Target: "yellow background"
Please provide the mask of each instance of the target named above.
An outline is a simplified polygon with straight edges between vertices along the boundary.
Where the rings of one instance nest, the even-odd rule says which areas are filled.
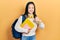
[[[60,40],[60,0],[0,0],[0,40],[17,40],[17,39],[16,39],[12,37],[12,33],[11,33],[11,26],[13,22],[16,18],[18,18],[21,14],[24,13],[25,6],[28,1],[34,1],[35,5],[36,5],[36,13],[40,19],[42,19],[43,22],[45,23],[45,29],[44,30],[42,30],[38,28],[38,29],[37,31],[36,34],[38,34],[36,35],[37,40]],[[19,40],[19,39],[18,40]]]

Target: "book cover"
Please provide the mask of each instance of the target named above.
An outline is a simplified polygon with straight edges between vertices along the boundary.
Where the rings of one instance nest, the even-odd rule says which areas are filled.
[[[23,28],[32,29],[34,26],[33,22],[28,18],[26,18],[26,19],[20,26]]]

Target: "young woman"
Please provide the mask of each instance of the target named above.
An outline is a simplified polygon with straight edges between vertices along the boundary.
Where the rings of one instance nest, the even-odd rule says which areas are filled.
[[[35,38],[36,34],[37,33],[35,33],[38,25],[40,28],[44,28],[44,25],[42,21],[38,19],[38,18],[36,14],[36,10],[35,12],[36,8],[35,10],[35,4],[32,2],[28,2],[26,6],[25,12],[24,15],[25,17],[31,19],[31,20],[34,24],[34,28],[30,29],[28,29],[20,27],[20,24],[22,24],[22,16],[20,16],[15,26],[15,30],[22,33],[22,40],[36,40],[36,36]]]

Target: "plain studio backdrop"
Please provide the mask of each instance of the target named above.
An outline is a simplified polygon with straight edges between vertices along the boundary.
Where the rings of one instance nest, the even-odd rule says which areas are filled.
[[[60,40],[60,0],[0,0],[0,40],[17,40],[17,39],[16,39],[12,37],[12,33],[11,33],[11,26],[15,19],[18,18],[20,15],[24,13],[24,10],[25,10],[25,6],[27,2],[32,1],[35,3],[36,6],[36,13],[40,19],[45,23],[45,28],[43,30],[38,28],[38,30],[36,31],[36,40]],[[18,40],[19,40],[19,39]]]

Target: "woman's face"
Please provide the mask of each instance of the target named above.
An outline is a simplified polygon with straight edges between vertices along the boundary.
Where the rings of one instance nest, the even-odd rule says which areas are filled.
[[[32,14],[34,11],[34,5],[33,4],[29,4],[28,9],[28,13]]]

